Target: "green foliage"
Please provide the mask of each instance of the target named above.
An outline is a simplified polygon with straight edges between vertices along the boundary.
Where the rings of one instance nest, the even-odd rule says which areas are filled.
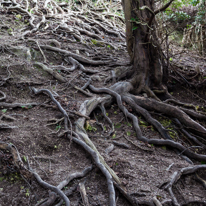
[[[126,132],[127,136],[130,136],[132,134],[130,133],[132,132],[128,131]]]
[[[121,127],[121,123],[117,123],[116,125],[115,123],[115,128],[120,128]]]
[[[133,18],[132,16],[131,20],[132,24],[132,29],[133,31],[137,29],[138,28],[137,24],[139,24],[139,18],[135,17],[137,18]]]
[[[133,26],[132,29],[133,31],[137,29],[139,27],[137,26]]]
[[[163,13],[166,15],[166,19],[169,20],[176,22],[187,20],[188,20],[192,17],[189,15],[185,12],[178,10],[174,12],[175,11],[173,11],[169,8]]]
[[[57,132],[60,128],[61,130],[61,125],[57,124],[55,129]]]
[[[196,6],[198,4],[199,4],[200,1],[198,0],[191,0],[191,3],[189,4],[193,4],[191,5]]]
[[[26,156],[23,156],[24,163],[25,162],[27,162],[27,160]]]
[[[0,111],[4,112],[2,113],[6,113],[7,109],[4,109]]]
[[[181,21],[190,20],[191,18],[191,16],[187,14],[188,13],[182,11],[182,8],[185,7],[192,5],[193,6],[197,6],[198,10],[197,14],[196,15],[193,24],[197,25],[199,23],[203,24],[204,22],[205,24],[205,16],[206,12],[205,5],[205,0],[199,1],[201,0],[183,0],[181,1],[174,1],[169,8],[168,8],[163,12],[167,20],[169,20],[177,22]],[[188,24],[186,29],[190,28],[191,26],[191,24],[188,28]],[[164,1],[164,3],[167,3],[169,1]]]
[[[89,124],[89,121],[86,121],[85,128],[86,131],[91,131],[89,132],[93,131],[93,132],[97,131],[97,128],[94,127]]]
[[[12,35],[13,34],[13,30],[14,29],[10,28],[7,30],[9,35]]]
[[[29,197],[30,196],[29,189],[26,189],[26,194],[25,192],[26,197]]]
[[[132,124],[128,122],[124,122],[124,124],[130,127],[132,127]]]
[[[19,13],[17,16],[16,14],[16,19],[21,20],[22,17]]]
[[[198,12],[196,16],[195,15],[195,20],[194,24],[196,24],[196,25],[200,23],[201,24],[205,24],[206,21],[205,16],[206,12],[205,7],[205,0],[204,0],[202,1],[201,2],[199,6],[198,4]]]
[[[21,108],[26,109],[31,109],[32,107],[32,105],[28,105],[30,106],[21,106]]]

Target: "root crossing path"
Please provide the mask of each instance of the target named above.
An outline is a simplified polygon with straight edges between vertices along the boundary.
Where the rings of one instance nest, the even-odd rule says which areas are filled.
[[[206,177],[205,173],[206,155],[206,94],[201,90],[197,92],[193,87],[177,83],[172,85],[173,90],[164,96],[159,90],[146,89],[136,94],[132,82],[133,68],[126,50],[125,29],[121,1],[54,1],[50,0],[40,1],[0,1],[0,63],[0,172],[0,199],[1,205],[44,206],[70,205],[133,206],[141,205],[160,206],[206,205]],[[175,79],[174,71],[169,74],[168,84]],[[177,73],[184,73],[179,66]],[[194,86],[192,80],[190,85]]]

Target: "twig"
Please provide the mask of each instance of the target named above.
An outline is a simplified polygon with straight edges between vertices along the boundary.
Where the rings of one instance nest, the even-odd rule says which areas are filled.
[[[85,186],[84,183],[79,183],[79,188],[82,200],[84,206],[89,206],[90,205],[88,199],[86,192]]]

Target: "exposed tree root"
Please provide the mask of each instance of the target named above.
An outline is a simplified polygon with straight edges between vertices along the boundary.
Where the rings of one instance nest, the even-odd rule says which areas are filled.
[[[40,104],[37,103],[25,103],[27,104],[21,103],[9,103],[1,102],[0,104],[0,108],[31,108],[31,106],[36,106]]]
[[[53,95],[50,91],[46,89],[42,89],[38,90],[34,88],[32,88],[32,91],[36,94],[43,93],[47,93],[45,94],[49,95],[52,100],[57,106],[60,111],[61,111],[64,116],[64,123],[66,130],[68,127],[68,122],[69,122],[71,129],[72,132],[72,125],[70,121],[69,117],[67,113],[62,107],[60,103],[55,99]]]
[[[96,151],[95,151],[89,146],[81,140],[77,138],[73,138],[73,141],[78,144],[82,146],[93,158],[95,161],[95,163],[106,177],[107,181],[109,197],[109,204],[110,206],[114,206],[116,205],[115,198],[115,192],[113,184],[112,177],[111,175],[102,163],[101,163]]]
[[[172,201],[175,206],[180,206],[180,205],[177,200],[172,190],[172,186],[179,180],[182,175],[190,174],[196,172],[198,170],[204,170],[206,169],[206,165],[197,165],[192,167],[182,168],[181,170],[174,173],[169,184],[167,184],[165,188],[170,194],[172,198]]]
[[[86,58],[77,54],[70,52],[66,50],[61,49],[54,47],[46,45],[40,45],[41,48],[62,53],[66,56],[72,57],[73,58],[80,62],[89,64],[94,65],[105,65],[111,63],[111,61],[94,61]]]
[[[16,126],[12,126],[7,124],[0,124],[0,129],[9,129],[18,128]]]
[[[195,159],[200,161],[202,160],[206,161],[206,155],[198,154],[195,153],[184,147],[184,146],[179,143],[175,142],[169,138],[170,140],[153,139],[149,139],[143,136],[139,126],[137,117],[135,116],[131,113],[124,107],[122,103],[122,99],[128,103],[130,103],[131,99],[135,101],[138,105],[150,110],[167,113],[166,114],[179,119],[183,123],[186,125],[189,125],[189,129],[191,128],[196,131],[203,135],[206,135],[206,129],[192,119],[179,109],[173,106],[164,104],[160,102],[156,101],[152,99],[147,99],[145,98],[124,93],[126,90],[126,86],[123,88],[117,87],[118,91],[124,91],[121,96],[116,92],[110,89],[106,88],[95,88],[91,85],[89,86],[91,90],[97,93],[107,93],[115,97],[119,108],[120,108],[126,117],[130,118],[133,122],[133,126],[137,135],[138,140],[151,144],[161,146],[166,146],[171,147],[177,149],[183,154],[189,157],[190,158]],[[155,121],[156,122],[152,122],[154,126],[156,126],[159,128],[158,131],[165,136],[165,132],[161,126]],[[166,138],[168,138],[167,135]],[[143,109],[142,112],[144,111]]]
[[[49,73],[53,76],[58,80],[61,82],[65,83],[66,81],[66,79],[59,74],[59,73],[48,67],[42,63],[38,62],[36,62],[35,61],[34,66],[39,66],[45,71]]]
[[[3,97],[0,97],[0,101],[4,100],[5,98],[6,100],[6,94],[4,92],[0,91],[0,93],[1,93]]]
[[[72,174],[68,175],[68,177],[66,179],[59,183],[60,184],[56,187],[60,190],[61,190],[67,185],[74,179],[79,178],[81,178],[85,176],[92,170],[92,166],[86,168],[81,172],[76,172]],[[54,203],[57,198],[57,194],[55,193],[50,193],[49,196],[49,198],[45,198],[47,199],[42,200],[43,204],[37,204],[43,206],[48,206],[54,204]],[[70,190],[71,191],[73,192],[74,189],[76,189],[76,185],[74,188],[70,188],[69,191],[64,192],[66,196],[72,195],[71,194]]]
[[[100,72],[96,70],[85,69],[83,65],[81,64],[76,60],[71,57],[68,58],[68,59],[71,64],[73,65],[71,69],[69,70],[73,71],[77,68],[78,68],[84,72],[87,73],[96,73]],[[66,57],[65,60],[67,60]]]
[[[27,56],[27,60],[28,65],[40,66],[43,70],[49,73],[55,78],[62,83],[67,83],[77,90],[92,98],[83,102],[79,112],[66,110],[48,89],[40,89],[32,88],[32,91],[36,94],[44,93],[48,95],[63,115],[64,125],[64,131],[56,136],[60,137],[64,135],[69,139],[82,147],[86,152],[90,154],[94,162],[104,175],[107,181],[109,200],[109,206],[116,206],[115,193],[115,186],[119,191],[133,206],[142,205],[161,206],[171,202],[175,205],[180,205],[172,190],[174,185],[182,175],[193,173],[201,169],[206,169],[205,165],[199,165],[182,169],[174,174],[171,181],[166,187],[172,199],[161,203],[155,196],[149,201],[140,201],[133,197],[123,186],[122,181],[110,167],[99,152],[84,128],[86,119],[90,119],[90,115],[95,109],[99,107],[105,120],[109,123],[111,130],[105,138],[110,137],[115,131],[113,122],[106,114],[105,105],[111,105],[114,98],[125,117],[131,119],[137,136],[137,140],[143,142],[147,145],[166,146],[171,148],[178,152],[178,154],[191,163],[190,159],[194,159],[200,161],[206,161],[206,155],[202,154],[198,154],[192,150],[193,146],[184,145],[174,141],[168,130],[157,120],[150,113],[150,111],[161,113],[173,119],[179,133],[183,133],[188,140],[198,145],[198,148],[206,149],[206,129],[200,124],[192,119],[206,120],[205,113],[200,111],[197,106],[190,104],[185,104],[172,99],[161,102],[156,93],[165,92],[165,90],[153,90],[149,88],[140,74],[138,77],[139,82],[138,95],[140,91],[148,93],[146,94],[153,99],[133,95],[128,92],[135,92],[132,84],[128,82],[119,82],[109,88],[96,88],[90,85],[94,77],[85,77],[86,83],[81,88],[71,81],[78,79],[80,75],[75,75],[69,83],[65,76],[59,74],[56,70],[61,70],[65,73],[72,72],[78,69],[83,73],[90,74],[95,74],[100,71],[86,68],[82,63],[95,66],[104,65],[110,66],[119,65],[130,65],[124,62],[119,62],[110,55],[92,55],[93,51],[97,52],[98,46],[117,49],[126,47],[123,43],[116,42],[124,40],[125,36],[117,27],[115,22],[122,21],[122,17],[115,14],[111,14],[108,6],[109,2],[97,1],[101,8],[96,8],[90,1],[86,0],[85,2],[72,0],[68,2],[56,2],[52,0],[45,0],[44,3],[38,1],[18,3],[14,0],[0,2],[0,6],[7,7],[8,11],[18,13],[29,19],[29,28],[25,25],[18,36],[25,37],[31,35],[42,35],[41,31],[47,32],[51,35],[57,36],[64,41],[74,42],[76,46],[79,42],[88,48],[85,51],[85,56],[79,54],[79,50],[75,53],[71,52],[66,49],[61,49],[61,44],[55,40],[45,40],[48,45],[52,43],[56,46],[43,45],[39,45],[38,41],[34,40],[44,59],[45,64],[49,58],[43,51],[49,50],[63,55],[62,59],[71,65],[71,68],[62,65],[52,66],[47,66],[40,62],[31,63],[31,56]],[[4,152],[0,154],[0,161],[6,149],[12,154],[14,169],[19,171],[24,176],[29,176],[34,175],[37,180],[41,185],[50,190],[49,197],[43,200],[36,205],[46,206],[58,201],[58,205],[62,205],[64,200],[67,206],[71,204],[68,198],[77,187],[77,185],[64,192],[62,190],[72,179],[76,178],[83,177],[91,171],[92,167],[88,167],[83,172],[71,174],[56,187],[49,184],[42,180],[40,176],[32,170],[28,171],[23,164],[17,149],[13,146],[0,141],[0,149]],[[137,114],[139,114],[158,131],[163,139],[156,139],[144,136],[139,125],[137,116],[125,107],[130,106]],[[113,83],[132,74],[133,68],[129,66],[128,70],[123,67],[112,70],[112,75],[104,81],[106,82],[112,80]],[[28,108],[41,104],[33,103],[22,104],[18,103],[11,104],[6,103],[0,103],[1,108]],[[131,146],[113,140],[108,140],[112,143],[105,151],[106,155],[114,149],[114,145],[128,149]],[[75,131],[69,118],[71,113],[78,115],[79,119],[75,123]],[[188,84],[188,79],[198,77],[200,73],[191,73],[188,78],[181,72],[178,71]],[[102,97],[96,97],[92,93],[84,91],[88,86],[91,91],[98,93],[105,93],[110,95]],[[152,152],[156,149],[147,149],[143,148],[129,139],[124,137],[133,145],[146,152]],[[2,78],[0,82],[0,86],[4,85],[10,78],[10,72],[7,70],[9,74],[7,78]],[[89,204],[83,189],[82,196],[85,205]],[[10,126],[5,124],[1,124],[0,129],[9,128],[15,128],[15,126]],[[4,100],[6,96],[4,92],[0,91],[1,96],[0,101]],[[206,187],[205,181],[197,175],[197,179]],[[114,1],[110,1],[111,4],[120,6],[119,2]],[[5,118],[16,120],[3,114],[0,119]],[[109,21],[110,16],[114,17],[114,22]],[[183,108],[174,106],[169,103],[184,107]],[[110,39],[117,39],[114,44]],[[182,205],[189,205],[193,202],[189,202]],[[51,19],[55,19],[54,23],[50,23]],[[18,31],[10,33],[14,36]],[[103,11],[100,15],[97,11]],[[81,3],[82,7],[76,5]]]
[[[68,198],[59,188],[49,184],[41,179],[41,177],[35,172],[31,170],[31,168],[30,167],[30,171],[32,171],[32,172],[36,179],[39,184],[47,189],[49,189],[53,191],[59,195],[60,197],[64,199],[65,203],[66,206],[70,206],[70,202]]]
[[[116,175],[111,168],[108,167],[103,158],[99,153],[91,141],[87,136],[86,132],[82,132],[82,130],[85,131],[83,127],[85,118],[80,118],[80,121],[75,124],[80,125],[75,128],[80,128],[80,131],[79,129],[75,129],[77,130],[77,133],[71,131],[71,134],[73,134],[77,137],[73,137],[72,140],[83,147],[93,158],[94,159],[96,164],[100,169],[105,176],[106,176],[107,180],[109,194],[109,198],[110,206],[114,206],[116,205],[115,200],[115,192],[113,184],[112,177],[110,173],[111,172],[118,182],[120,183],[119,179]],[[42,93],[43,92],[47,93],[50,97],[55,103],[63,114],[65,118],[64,119],[65,125],[65,129],[68,130],[68,116],[66,112],[62,107],[59,102],[55,99],[49,90],[45,89],[38,90],[34,88],[32,88],[33,92],[36,94]],[[90,109],[92,109],[96,107],[98,105],[94,105],[90,104],[95,100],[93,99],[94,100],[90,102],[89,115],[91,111]],[[82,108],[83,110],[82,112],[84,115],[88,115],[87,110],[85,114],[83,111],[88,109],[86,108]],[[87,144],[81,140],[79,136],[83,137],[83,138],[85,142],[86,140]],[[99,98],[99,101],[103,101],[102,100],[102,98]],[[90,142],[90,146],[86,145]],[[101,159],[101,161],[100,163],[100,161],[99,156]],[[83,120],[83,125],[81,124],[82,122]],[[103,100],[105,100],[105,98],[103,98]],[[103,162],[103,164],[101,163],[101,162]],[[108,172],[109,169],[110,172]],[[106,166],[107,168],[104,167]],[[92,148],[91,146],[92,144]]]
[[[86,192],[85,186],[84,183],[79,183],[79,188],[82,200],[83,204],[83,205],[88,206],[90,205],[88,199]]]

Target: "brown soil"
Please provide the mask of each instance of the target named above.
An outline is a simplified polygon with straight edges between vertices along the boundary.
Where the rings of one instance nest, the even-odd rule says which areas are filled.
[[[33,48],[32,52],[37,54],[35,61],[43,62],[43,58],[34,42],[18,39],[8,33],[10,27],[15,33],[22,27],[22,23],[15,21],[14,15],[0,10],[0,18],[2,23],[0,31],[0,85],[0,90],[8,96],[2,102],[13,103],[37,103],[37,106],[14,108],[1,108],[0,114],[14,118],[14,120],[3,117],[0,123],[17,127],[12,129],[0,129],[0,140],[5,142],[14,144],[17,148],[26,165],[29,160],[31,166],[41,177],[45,181],[56,186],[70,174],[80,171],[94,163],[91,157],[79,146],[65,137],[58,138],[58,134],[62,132],[64,128],[63,120],[56,124],[48,125],[57,120],[63,116],[46,94],[33,95],[30,87],[49,89],[59,95],[55,97],[66,110],[79,111],[81,103],[90,98],[73,88],[68,82],[81,88],[85,83],[79,69],[69,73],[59,72],[63,76],[67,78],[68,83],[62,83],[58,81],[51,75],[40,68],[35,67],[21,55],[12,51],[6,46],[22,46]],[[118,108],[115,103],[107,109],[107,114],[115,125],[115,133],[109,137],[106,137],[110,130],[110,126],[102,115],[100,110],[96,109],[92,114],[89,123],[91,127],[87,130],[90,138],[106,161],[121,179],[128,193],[139,200],[150,200],[156,196],[161,202],[171,198],[168,192],[164,190],[163,184],[168,182],[175,171],[191,165],[169,148],[163,147],[156,147],[142,143],[136,139],[132,125]],[[10,164],[3,167],[0,163],[0,206],[22,206],[35,205],[43,199],[49,197],[49,191],[38,184],[34,178],[25,181],[16,171],[9,170]],[[120,62],[129,61],[126,49],[114,50],[108,47],[98,47],[92,44],[88,46],[77,43],[69,43],[66,39],[59,39],[50,33],[43,33],[33,34],[28,38],[38,40],[39,44],[44,44],[46,40],[57,39],[61,45],[61,49],[65,49],[74,53],[78,51],[85,56],[85,51],[93,52],[101,59],[103,55],[115,58]],[[98,206],[108,206],[107,182],[100,170],[94,166],[93,170],[83,178],[72,181],[64,190],[76,185],[80,182],[84,182],[90,205]],[[202,184],[198,182],[194,175],[186,175],[181,178],[173,189],[178,201],[182,204],[193,200],[206,201],[206,191]],[[178,84],[172,84],[173,95],[178,99],[185,102],[201,105],[206,104],[190,92],[197,93],[186,86],[182,87]],[[84,65],[86,69],[99,70],[97,74],[89,74],[93,80],[93,85],[97,87],[109,87],[112,83],[104,84],[104,80],[111,74],[110,70],[102,70],[110,67]],[[50,51],[44,51],[48,66],[66,64],[64,57],[57,53]],[[161,138],[158,132],[139,117],[144,136]],[[72,205],[83,205],[78,188],[69,197]],[[118,206],[126,206],[131,204],[116,189],[116,201]],[[107,155],[108,147],[114,143],[114,149]],[[128,148],[116,145],[114,140],[120,143],[125,143]],[[201,97],[205,99],[206,94],[202,91],[198,91]],[[102,127],[97,123],[101,123],[107,131],[102,135]],[[71,119],[73,124],[79,117],[75,115]],[[206,172],[198,174],[206,180]],[[124,136],[134,142],[137,146],[130,143]],[[9,80],[2,81],[10,74]],[[166,118],[159,116],[159,120]]]

